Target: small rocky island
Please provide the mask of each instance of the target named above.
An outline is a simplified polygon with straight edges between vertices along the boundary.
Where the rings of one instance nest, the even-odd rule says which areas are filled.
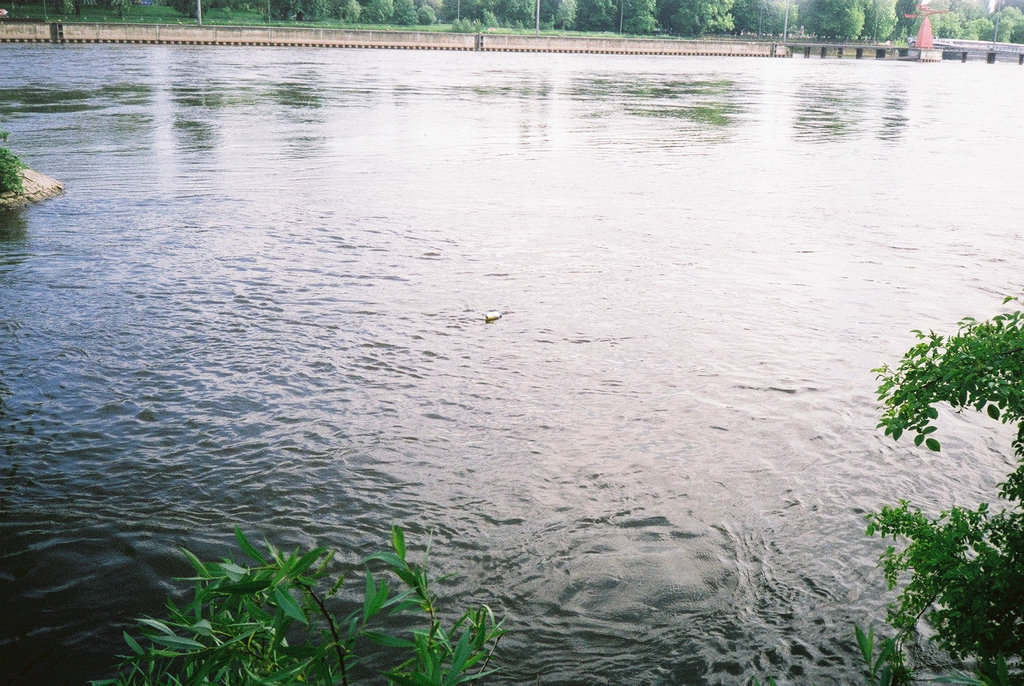
[[[26,168],[22,170],[23,192],[19,193],[8,191],[0,193],[0,208],[20,206],[54,197],[62,193],[66,189],[62,183],[41,173]]]

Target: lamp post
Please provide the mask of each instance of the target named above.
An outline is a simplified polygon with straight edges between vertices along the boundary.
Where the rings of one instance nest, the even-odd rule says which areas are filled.
[[[623,22],[624,8],[624,4],[623,0],[620,0],[620,11],[619,32],[620,36],[623,32]]]
[[[202,27],[202,6],[201,4],[202,0],[196,0],[197,14],[197,25]]]
[[[784,19],[783,44],[784,47],[787,43],[788,37],[788,18],[790,10],[790,1],[792,0],[787,0]]]
[[[540,24],[540,0],[536,0],[536,22],[535,35],[539,36]]]
[[[996,48],[996,44],[998,40],[998,32],[999,22],[1001,17],[1001,13],[999,11],[999,6],[1000,2],[997,0],[994,5],[994,10],[996,15],[995,18],[994,30],[992,46],[993,52]]]

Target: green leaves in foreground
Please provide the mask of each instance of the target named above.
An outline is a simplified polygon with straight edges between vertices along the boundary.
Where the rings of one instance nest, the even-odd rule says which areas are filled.
[[[127,633],[123,634],[130,651],[115,679],[93,682],[93,686],[129,686],[157,684],[348,684],[350,679],[368,677],[357,673],[361,657],[371,650],[387,650],[387,656],[398,654],[398,665],[382,673],[388,683],[422,686],[450,686],[476,680],[494,672],[487,667],[503,631],[487,606],[469,609],[444,630],[425,567],[408,561],[403,530],[392,528],[392,552],[377,553],[366,560],[379,562],[402,583],[394,588],[367,570],[362,603],[343,617],[334,613],[345,602],[338,597],[344,585],[344,576],[331,582],[328,571],[333,554],[324,548],[285,554],[267,543],[265,552],[255,547],[237,527],[235,533],[239,548],[255,564],[247,567],[228,559],[218,562],[203,562],[186,549],[182,551],[195,570],[193,599],[182,608],[169,601],[167,619],[140,618],[141,641]]]
[[[1024,653],[1024,312],[1021,298],[1008,297],[1003,304],[1015,303],[1019,308],[980,323],[971,317],[961,320],[956,336],[916,333],[920,342],[909,350],[895,369],[885,366],[877,370],[881,383],[877,394],[885,407],[879,427],[896,440],[906,431],[915,433],[915,444],[938,452],[941,444],[934,438],[937,404],[946,403],[957,412],[970,407],[997,421],[1018,424],[1011,446],[1018,460],[1016,468],[999,487],[1005,507],[992,509],[986,502],[973,509],[955,506],[932,519],[903,500],[868,516],[868,535],[878,534],[898,540],[880,558],[890,588],[903,586],[896,603],[890,606],[888,620],[902,638],[914,632],[921,617],[927,619],[936,630],[935,641],[955,657],[976,660],[977,677],[950,677],[950,683],[1024,683],[1020,658]]]
[[[945,336],[931,332],[913,331],[920,342],[909,349],[895,369],[886,366],[873,370],[881,381],[877,397],[884,405],[884,413],[878,425],[886,435],[898,440],[905,431],[915,432],[915,445],[925,444],[929,450],[940,451],[940,442],[930,435],[938,429],[933,423],[938,417],[937,404],[946,403],[956,410],[972,408],[1004,423],[1019,423],[1019,430],[1014,445],[1018,457],[1024,457],[1024,354],[1024,310],[1016,309],[983,322],[968,317],[960,320],[958,334]],[[1019,297],[1006,297],[1004,303],[1023,305]]]
[[[9,150],[5,147],[0,147],[0,193],[7,192],[22,193],[24,190],[22,176],[22,171],[25,167],[21,160]],[[0,142],[6,142],[9,133],[0,129]]]

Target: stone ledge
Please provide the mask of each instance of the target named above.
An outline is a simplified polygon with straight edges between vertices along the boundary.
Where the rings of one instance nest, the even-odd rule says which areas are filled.
[[[64,184],[50,177],[30,169],[24,169],[22,173],[24,192],[20,194],[9,192],[0,193],[0,207],[12,207],[40,201],[57,196],[65,190]]]

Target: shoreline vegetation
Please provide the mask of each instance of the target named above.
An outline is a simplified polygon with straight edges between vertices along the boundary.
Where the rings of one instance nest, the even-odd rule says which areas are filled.
[[[14,207],[39,201],[58,195],[64,191],[64,186],[57,180],[28,168],[21,159],[6,147],[9,132],[0,130],[0,150],[0,208]]]
[[[37,202],[58,196],[64,192],[65,188],[63,183],[46,175],[28,168],[22,168],[21,173],[22,191],[8,190],[0,191],[0,208],[16,207]]]
[[[628,0],[618,3],[607,0],[387,0],[5,0],[6,17],[0,19],[0,26],[28,22],[157,24],[187,26],[292,27],[328,29],[557,36],[585,38],[616,38],[693,39],[730,42],[836,43],[908,47],[907,39],[916,35],[920,21],[909,13],[916,4],[907,0],[851,0],[839,3],[829,0]],[[997,43],[1024,43],[1024,13],[1011,2],[992,11],[979,0],[936,0],[936,7],[947,11],[930,19],[936,38]]]

